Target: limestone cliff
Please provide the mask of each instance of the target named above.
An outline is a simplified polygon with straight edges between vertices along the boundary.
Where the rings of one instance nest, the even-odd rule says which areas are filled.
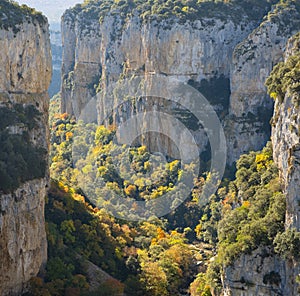
[[[290,294],[285,282],[288,277],[288,271],[286,270],[284,262],[281,258],[268,248],[260,248],[250,254],[241,256],[235,261],[233,265],[227,268],[222,281],[225,283],[224,290],[224,296],[240,296],[244,295],[251,296],[288,295],[297,295],[295,294]]]
[[[294,228],[300,232],[300,213],[299,192],[300,170],[300,117],[300,109],[299,105],[300,99],[300,93],[299,82],[300,76],[299,72],[300,66],[300,33],[289,40],[286,48],[284,64],[278,65],[279,73],[283,73],[279,70],[284,69],[284,76],[281,81],[282,97],[277,92],[274,115],[272,122],[272,142],[274,149],[274,159],[280,170],[284,185],[284,191],[286,195],[287,202],[286,223],[286,229]],[[296,283],[296,278],[300,272],[300,267],[299,260],[291,259],[286,261],[286,268],[289,274],[288,279],[290,286],[294,288],[291,292],[291,295],[298,295],[299,291],[299,287]]]
[[[62,37],[64,47],[62,77],[62,111],[74,114],[78,118],[88,102],[100,91],[97,100],[98,122],[102,122],[108,116],[105,112],[118,105],[122,99],[112,99],[104,94],[110,86],[121,78],[139,76],[145,81],[150,80],[152,75],[162,75],[175,78],[194,87],[204,95],[217,112],[225,128],[228,150],[228,162],[232,163],[244,152],[261,149],[270,137],[270,121],[273,105],[266,92],[264,81],[269,74],[273,65],[282,59],[284,46],[287,40],[299,27],[299,11],[292,5],[278,5],[273,7],[263,20],[266,10],[261,7],[256,14],[256,18],[250,17],[244,9],[237,4],[228,11],[213,4],[204,15],[201,9],[196,18],[192,15],[184,20],[171,14],[167,17],[160,19],[158,15],[145,20],[138,10],[123,18],[119,17],[120,8],[111,9],[105,14],[101,11],[107,9],[108,4],[99,10],[101,1],[90,1],[90,3],[67,10],[62,19]],[[207,140],[204,131],[200,128],[193,133],[202,151],[206,149]],[[114,117],[114,123],[118,124],[117,118],[129,118],[138,102],[134,102],[131,106],[127,106],[123,112]],[[174,115],[176,106],[172,106],[168,112]],[[136,109],[143,110],[147,107],[142,105]],[[162,88],[161,97],[166,95]],[[222,15],[222,10],[226,11],[226,16]],[[257,10],[255,5],[250,9]],[[161,143],[165,143],[162,138]]]
[[[0,138],[1,142],[0,163],[0,295],[20,295],[30,279],[38,273],[41,266],[47,259],[44,214],[44,202],[48,180],[48,98],[47,91],[51,76],[51,56],[47,19],[30,8],[6,1],[0,1],[0,124]]]
[[[286,222],[288,227],[295,227],[300,231],[300,210],[298,201],[299,197],[297,192],[299,188],[298,183],[300,178],[299,163],[300,136],[299,133],[300,122],[299,109],[299,84],[298,78],[297,73],[292,73],[294,81],[295,79],[294,85],[289,85],[283,99],[277,98],[275,104],[275,109],[272,124],[272,141],[274,149],[274,158],[280,170],[284,183],[287,196],[287,220]],[[291,71],[295,66],[295,71],[299,71],[299,59],[300,49],[299,34],[290,39],[287,45],[285,56],[285,62]]]
[[[207,16],[199,15],[195,18],[183,21],[172,14],[161,19],[154,17],[146,20],[137,12],[119,19],[120,10],[110,10],[104,15],[97,10],[100,1],[93,1],[83,6],[77,6],[64,14],[62,24],[62,32],[64,48],[63,63],[62,110],[80,117],[82,111],[100,89],[100,94],[97,98],[98,123],[110,116],[106,112],[120,103],[121,99],[105,95],[110,86],[123,77],[141,76],[144,81],[150,81],[152,75],[162,75],[178,79],[184,83],[192,85],[204,94],[217,112],[224,126],[227,138],[228,154],[228,162],[232,163],[242,154],[251,150],[259,150],[265,145],[271,134],[271,126],[269,122],[273,114],[274,103],[267,93],[265,82],[274,66],[279,62],[289,57],[298,43],[293,39],[287,44],[288,39],[300,30],[300,8],[297,1],[278,1],[268,11],[262,10],[261,15],[254,19],[250,17],[242,10],[237,11],[245,17],[238,18],[236,14],[229,12],[225,18],[217,9],[210,11]],[[268,248],[259,248],[250,255],[242,255],[232,266],[225,270],[223,281],[225,295],[298,295],[297,286],[294,281],[299,271],[296,263],[290,260],[285,260]],[[287,196],[287,227],[295,227],[299,230],[299,199],[297,194],[299,178],[298,166],[299,160],[299,99],[288,93],[283,95],[282,102],[276,100],[272,131],[272,139],[274,150],[274,158],[279,167]],[[136,110],[143,111],[150,109],[138,100],[117,110],[117,114],[110,123],[118,124],[122,120],[129,118]],[[207,140],[201,128],[197,127],[193,132],[203,152],[206,148]],[[177,106],[162,103],[162,109],[171,114],[176,113]],[[161,96],[167,95],[162,87]]]
[[[237,45],[234,51],[230,78],[231,86],[230,108],[227,135],[229,151],[231,151],[229,158],[229,163],[235,160],[242,154],[252,150],[260,150],[262,144],[269,140],[270,134],[270,127],[269,122],[273,112],[273,103],[266,92],[265,82],[275,64],[282,60],[287,40],[300,29],[299,22],[300,17],[299,8],[291,4],[287,5],[280,4],[273,7],[262,23],[241,43]]]
[[[230,70],[230,59],[235,45],[249,34],[255,26],[253,22],[235,25],[232,21],[213,20],[205,19],[182,24],[177,22],[171,25],[170,20],[156,21],[145,23],[139,16],[133,15],[124,26],[118,15],[107,15],[101,25],[96,17],[91,20],[92,24],[86,25],[87,13],[84,9],[80,14],[70,10],[63,16],[62,29],[64,49],[63,58],[63,76],[64,82],[62,90],[63,102],[62,110],[74,114],[78,117],[84,106],[95,94],[94,86],[98,84],[100,79],[100,90],[105,90],[109,88],[111,83],[116,82],[124,72],[129,77],[133,75],[139,75],[143,77],[153,74],[160,74],[175,77],[184,82],[199,84],[203,79],[224,78],[219,82],[225,85],[229,83],[228,79]],[[228,90],[224,97],[222,92],[215,103],[223,110],[228,104]],[[99,112],[103,109],[99,105]],[[103,101],[104,105],[109,103]]]

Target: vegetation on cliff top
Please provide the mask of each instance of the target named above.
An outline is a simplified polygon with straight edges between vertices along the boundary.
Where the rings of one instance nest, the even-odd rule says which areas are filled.
[[[143,20],[154,19],[159,20],[174,17],[178,18],[181,22],[196,20],[206,18],[220,18],[226,20],[231,20],[234,22],[240,21],[243,19],[259,20],[268,12],[272,4],[279,2],[275,0],[228,0],[230,1],[222,0],[217,1],[207,0],[178,0],[176,1],[168,0],[91,0],[87,0],[82,4],[78,4],[71,10],[68,12],[81,13],[79,12],[87,13],[92,18],[99,18],[101,22],[107,14],[122,16],[121,17],[123,20],[135,14],[140,16]]]
[[[25,21],[36,21],[40,23],[46,23],[46,19],[41,13],[36,11],[35,9],[31,8],[24,4],[20,6],[17,2],[10,0],[0,0],[0,28],[7,30],[11,28],[15,34],[20,30],[19,25]]]
[[[280,0],[274,8],[269,13],[267,17],[267,18],[271,23],[275,23],[278,25],[278,29],[281,34],[285,34],[286,36],[288,31],[291,35],[291,33],[296,31],[299,30],[300,23],[299,18],[300,9],[300,5],[299,1],[295,0]],[[297,16],[292,17],[290,16],[295,15]]]

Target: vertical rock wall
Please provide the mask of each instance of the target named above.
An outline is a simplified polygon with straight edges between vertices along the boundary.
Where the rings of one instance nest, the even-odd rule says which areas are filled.
[[[247,20],[246,16],[237,22],[234,13],[228,15],[226,19],[219,18],[217,12],[215,17],[193,20],[182,23],[173,17],[160,21],[154,20],[145,22],[136,13],[124,20],[112,13],[105,16],[100,25],[98,13],[91,14],[91,10],[78,7],[65,12],[62,22],[62,33],[64,46],[62,80],[62,111],[73,114],[78,118],[88,102],[96,95],[96,89],[103,94],[97,96],[98,123],[107,117],[106,111],[119,104],[120,100],[104,95],[110,86],[121,78],[139,76],[147,81],[151,75],[163,75],[174,78],[193,86],[203,93],[217,112],[225,128],[228,149],[228,163],[234,162],[242,154],[251,150],[260,150],[270,137],[270,121],[274,104],[267,94],[264,84],[274,65],[283,58],[283,52],[287,39],[295,33],[299,27],[299,14],[295,6],[278,6],[274,6],[261,23]],[[198,133],[194,133],[201,150],[206,150],[207,139],[201,128]],[[125,108],[128,112],[115,117],[129,118],[132,114],[133,108]],[[165,95],[162,89],[161,97]]]
[[[51,58],[48,25],[47,21],[42,15],[31,12],[24,12],[15,5],[9,9],[9,13],[1,11],[9,4],[1,2],[0,12],[2,20],[0,31],[0,99],[1,125],[0,129],[1,141],[1,150],[0,172],[1,176],[0,207],[0,295],[21,295],[31,277],[36,276],[40,268],[47,260],[47,247],[44,216],[44,208],[46,189],[48,182],[48,106],[49,100],[47,90],[49,86],[51,77]],[[13,23],[17,18],[18,13],[20,21],[17,23]],[[12,167],[11,162],[16,167]]]
[[[297,231],[300,231],[300,195],[299,193],[300,175],[300,99],[299,90],[295,92],[291,91],[297,82],[296,74],[292,73],[294,81],[288,88],[283,101],[276,99],[274,114],[272,121],[272,139],[274,160],[279,168],[281,177],[284,184],[284,191],[287,201],[286,224],[286,228],[296,228]],[[296,278],[300,272],[300,263],[292,259],[285,261],[288,274],[286,279],[287,283],[289,295],[299,295],[299,284],[296,284]],[[287,45],[285,53],[285,63],[292,55],[298,64],[294,70],[299,72],[300,44],[300,33],[290,39]]]
[[[139,16],[134,15],[125,22],[116,15],[107,15],[100,25],[98,18],[90,18],[88,23],[88,11],[69,10],[63,15],[62,32],[64,48],[63,59],[62,111],[73,114],[78,118],[82,115],[82,111],[86,105],[96,94],[97,85],[100,92],[96,98],[98,117],[98,123],[109,117],[109,112],[120,104],[124,98],[119,98],[107,95],[108,89],[121,78],[139,77],[145,82],[151,81],[152,77],[161,75],[194,86],[202,92],[223,120],[228,113],[230,90],[230,71],[231,59],[235,46],[243,40],[256,27],[256,22],[243,21],[238,24],[229,19],[223,20],[218,18],[197,20],[180,23],[173,18],[161,21],[143,22]],[[135,108],[141,113],[149,111],[149,103],[134,101],[131,106],[127,104],[114,118],[113,123],[118,125],[119,119],[125,120],[132,117]],[[164,151],[174,151],[171,142],[162,135],[144,137],[144,143],[155,150]],[[207,148],[207,138],[202,128],[192,132],[202,152]],[[158,111],[166,112],[178,116],[178,106],[161,103],[164,105]],[[160,89],[160,97],[168,98],[164,87]],[[157,127],[162,131],[167,127]],[[165,149],[160,148],[162,142]]]
[[[273,112],[273,100],[269,98],[266,92],[265,82],[274,67],[278,62],[283,60],[284,51],[288,38],[297,32],[300,28],[299,22],[300,16],[299,12],[292,6],[273,7],[273,9],[259,26],[242,42],[236,46],[233,55],[230,78],[231,87],[230,108],[228,119],[225,124],[229,152],[228,157],[229,164],[238,159],[241,154],[249,152],[251,150],[260,150],[270,138],[271,130],[269,120],[270,122]]]

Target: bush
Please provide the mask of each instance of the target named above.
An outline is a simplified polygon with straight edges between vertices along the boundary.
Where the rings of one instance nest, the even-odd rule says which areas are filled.
[[[118,281],[112,278],[107,280],[101,285],[101,286],[95,294],[95,295],[100,296],[108,296],[106,295],[115,296],[123,295],[124,289],[124,285]]]
[[[292,229],[287,229],[285,232],[277,234],[277,235],[274,240],[275,250],[282,258],[287,259],[293,259],[298,260],[300,257],[299,251],[300,249],[300,232],[299,232],[294,228],[290,228]]]

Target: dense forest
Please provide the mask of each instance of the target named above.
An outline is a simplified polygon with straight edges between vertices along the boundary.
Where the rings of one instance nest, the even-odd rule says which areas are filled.
[[[51,101],[50,117],[51,137],[51,171],[52,181],[46,204],[46,214],[49,258],[45,274],[31,281],[32,295],[119,295],[124,292],[128,295],[179,295],[188,291],[193,295],[211,295],[211,290],[220,291],[221,287],[220,276],[222,269],[229,265],[242,253],[249,253],[261,246],[268,246],[283,256],[294,256],[300,242],[299,233],[284,233],[285,207],[285,198],[282,192],[277,169],[272,159],[272,149],[270,143],[261,152],[252,152],[242,156],[237,163],[234,181],[226,179],[221,182],[218,191],[210,197],[209,202],[206,206],[199,206],[198,199],[210,174],[204,174],[194,180],[195,187],[187,201],[167,216],[160,219],[155,217],[143,222],[130,222],[110,216],[104,208],[96,207],[85,194],[80,184],[94,184],[92,179],[95,174],[100,175],[103,183],[101,188],[93,187],[100,198],[108,190],[113,190],[124,198],[129,197],[139,200],[155,199],[173,188],[182,171],[179,161],[173,160],[166,164],[153,167],[155,159],[149,157],[146,147],[119,147],[113,142],[114,128],[76,122],[70,115],[59,113],[60,96],[56,95]],[[136,179],[127,180],[117,176],[111,159],[129,150],[132,169],[136,170]],[[74,142],[87,155],[82,159],[75,158],[73,149]],[[147,179],[142,177],[150,171],[155,183],[147,184]],[[98,281],[94,279],[95,269],[99,275]],[[74,157],[79,164],[74,166]],[[285,249],[285,244],[290,244],[289,249]]]

